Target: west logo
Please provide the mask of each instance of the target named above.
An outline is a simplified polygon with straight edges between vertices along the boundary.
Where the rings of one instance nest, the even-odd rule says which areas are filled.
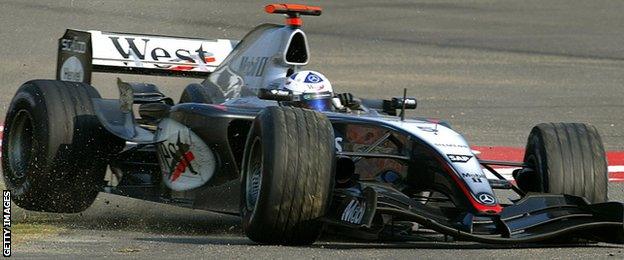
[[[204,50],[202,44],[195,50],[180,49],[170,50],[160,47],[154,47],[150,46],[150,39],[145,38],[139,39],[128,37],[122,39],[119,37],[113,36],[109,36],[109,38],[119,54],[125,59],[129,59],[132,58],[145,61],[146,57],[154,61],[165,62],[175,62],[184,61],[196,64],[205,64],[209,62],[214,62],[215,60],[214,54]],[[174,65],[156,65],[157,67],[164,68],[169,68]],[[129,47],[124,48],[120,42],[125,41]],[[141,48],[137,46],[137,41],[139,46],[143,46]]]

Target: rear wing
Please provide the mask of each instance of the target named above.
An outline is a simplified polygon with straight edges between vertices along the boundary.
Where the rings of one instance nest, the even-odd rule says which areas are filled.
[[[206,77],[219,66],[234,48],[239,41],[222,39],[212,40],[193,38],[182,38],[163,36],[105,32],[99,31],[82,31],[68,29],[59,41],[56,76],[56,80],[61,80],[90,83],[92,72],[124,73],[154,75],[161,76]]]

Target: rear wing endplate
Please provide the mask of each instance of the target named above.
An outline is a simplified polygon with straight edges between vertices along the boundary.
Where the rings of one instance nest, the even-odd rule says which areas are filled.
[[[222,39],[212,40],[193,38],[182,38],[163,36],[105,32],[99,31],[82,31],[68,29],[59,41],[56,76],[56,80],[61,80],[90,83],[92,72],[124,73],[154,75],[159,76],[206,77],[226,58],[239,41]]]

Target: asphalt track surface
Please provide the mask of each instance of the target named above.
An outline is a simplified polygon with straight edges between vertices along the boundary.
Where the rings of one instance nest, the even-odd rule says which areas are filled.
[[[338,91],[350,91],[365,97],[384,97],[401,94],[404,87],[419,100],[419,108],[410,115],[445,118],[474,145],[522,147],[532,126],[540,122],[586,122],[596,125],[601,132],[606,148],[613,151],[624,150],[624,37],[624,1],[365,1],[347,0],[321,3],[325,11],[321,17],[306,17],[304,21],[311,48],[310,68],[325,73]],[[579,245],[564,247],[555,245],[503,247],[461,242],[433,242],[374,244],[326,239],[310,247],[258,246],[242,236],[236,217],[177,208],[101,194],[95,204],[84,213],[75,215],[42,214],[15,210],[14,222],[43,222],[61,226],[64,231],[58,235],[45,237],[15,245],[13,255],[37,258],[77,256],[81,257],[222,258],[447,258],[459,256],[471,258],[624,258],[624,247],[604,244]],[[263,13],[262,8],[266,2],[248,1],[173,1],[157,0],[125,1],[51,1],[1,0],[0,8],[0,113],[4,114],[13,95],[22,82],[36,78],[54,78],[57,40],[66,28],[89,29],[211,38],[239,39],[255,25],[265,22],[281,23],[284,18]],[[122,79],[154,82],[166,93],[177,100],[183,87],[194,79],[143,77],[122,75]],[[114,82],[115,75],[95,75],[94,84],[105,97],[115,97],[117,93]],[[624,201],[623,184],[611,183],[610,199]]]

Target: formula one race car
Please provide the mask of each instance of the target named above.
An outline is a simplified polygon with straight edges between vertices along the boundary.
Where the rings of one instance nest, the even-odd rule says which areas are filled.
[[[489,161],[480,159],[463,138],[444,121],[406,117],[406,109],[416,109],[416,99],[404,95],[382,100],[358,98],[349,93],[334,94],[330,81],[319,72],[302,70],[309,60],[307,37],[301,28],[303,15],[320,16],[321,8],[301,5],[275,4],[266,6],[267,13],[286,15],[286,25],[264,24],[256,27],[241,40],[211,40],[93,31],[68,30],[60,40],[56,80],[31,80],[20,87],[8,110],[2,147],[2,165],[5,181],[16,204],[28,210],[71,213],[83,211],[91,205],[99,191],[185,207],[241,215],[243,230],[250,239],[259,243],[292,245],[313,243],[323,231],[366,239],[417,239],[424,229],[459,239],[488,243],[566,242],[584,240],[624,243],[624,203],[607,202],[607,166],[601,137],[593,126],[574,123],[537,124],[529,134],[524,162]],[[203,82],[188,85],[177,104],[152,84],[117,81],[120,99],[104,99],[90,83],[92,72],[104,72],[203,77]],[[508,181],[493,169],[492,165],[517,167],[513,181]]]

